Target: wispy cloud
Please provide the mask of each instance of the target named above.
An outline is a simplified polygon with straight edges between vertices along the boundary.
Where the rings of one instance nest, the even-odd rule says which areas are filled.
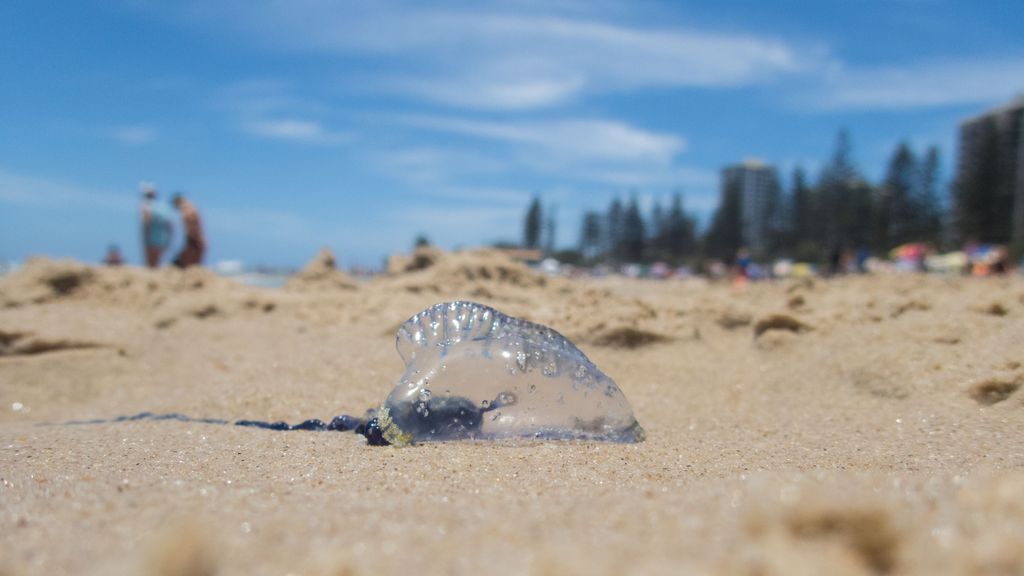
[[[561,161],[587,162],[600,161],[637,161],[669,165],[675,156],[686,149],[686,140],[680,136],[644,130],[621,122],[608,120],[576,119],[545,121],[498,121],[445,117],[416,116],[402,119],[409,124],[424,128],[510,143],[527,147],[546,157],[556,156]]]
[[[296,119],[264,119],[244,122],[242,128],[244,132],[257,136],[265,138],[324,145],[333,145],[342,144],[350,141],[352,136],[338,132],[331,132],[325,129],[323,125],[315,121]]]
[[[129,146],[139,146],[151,143],[157,139],[157,130],[149,126],[141,125],[126,125],[124,126],[117,126],[110,130],[110,134],[114,139],[123,144]]]
[[[871,68],[834,67],[826,77],[822,89],[800,98],[801,105],[809,104],[821,110],[852,109],[902,109],[997,102],[1024,93],[1024,56],[991,58],[961,58],[929,61],[917,64]]]
[[[0,203],[63,210],[69,210],[81,208],[99,208],[107,210],[124,211],[133,210],[135,198],[128,195],[96,190],[70,183],[20,174],[0,167]]]
[[[590,179],[597,181],[628,188],[644,187],[712,189],[718,185],[719,176],[717,172],[693,167],[672,166],[659,170],[627,169],[597,169],[590,173]]]
[[[451,181],[472,179],[476,177],[506,173],[511,167],[508,162],[494,156],[480,151],[450,147],[421,145],[398,150],[380,149],[369,152],[370,161],[379,172],[411,184],[426,186],[436,190],[439,185],[448,185]]]
[[[375,59],[377,71],[367,77],[366,85],[460,107],[491,109],[527,109],[559,105],[589,93],[659,87],[719,87],[748,85],[821,66],[822,50],[756,34],[712,31],[623,21],[620,12],[603,13],[595,4],[586,18],[555,3],[517,5],[514,13],[506,3],[481,3],[468,8],[433,7],[407,2],[341,3],[305,0],[284,3],[269,0],[246,3],[244,11],[227,1],[195,3],[185,10],[189,21],[207,26],[227,27],[230,32],[279,49],[343,55],[357,54]]]
[[[413,94],[456,106],[481,108],[520,109],[562,104],[586,94],[664,87],[721,87],[746,85],[809,68],[817,53],[809,50],[806,56],[784,42],[746,35],[622,25],[616,23],[538,15],[530,16],[510,16],[499,13],[480,14],[442,13],[431,18],[440,33],[464,39],[466,51],[450,52],[436,41],[424,43],[423,50],[437,50],[435,68],[429,76],[407,80],[405,87]]]
[[[323,104],[294,96],[289,86],[281,81],[263,78],[233,83],[222,87],[214,100],[216,107],[226,111],[242,133],[261,138],[316,145],[338,145],[350,142],[353,138],[352,133],[328,128],[325,121],[316,118],[331,115],[331,108]]]

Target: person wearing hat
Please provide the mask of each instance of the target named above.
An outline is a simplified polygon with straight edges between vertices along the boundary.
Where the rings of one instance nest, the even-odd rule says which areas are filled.
[[[151,268],[157,268],[160,264],[161,259],[171,242],[173,230],[172,217],[167,206],[158,202],[156,188],[150,184],[145,184],[141,186],[143,197],[141,208],[142,235],[146,265]]]

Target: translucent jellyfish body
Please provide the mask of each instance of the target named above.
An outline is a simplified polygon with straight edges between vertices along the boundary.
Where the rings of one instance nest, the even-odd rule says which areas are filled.
[[[513,438],[580,439],[620,442],[642,442],[646,435],[634,416],[632,408],[615,382],[599,370],[580,350],[558,332],[541,325],[505,315],[489,307],[470,302],[459,301],[434,305],[410,318],[397,330],[396,346],[405,363],[405,373],[378,411],[378,424],[385,440],[396,445],[430,441]]]

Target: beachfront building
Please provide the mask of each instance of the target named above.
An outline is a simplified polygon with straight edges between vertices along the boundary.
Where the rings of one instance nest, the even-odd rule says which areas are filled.
[[[780,195],[780,186],[776,168],[757,159],[749,159],[739,164],[722,169],[721,184],[723,195],[731,190],[738,191],[739,199],[742,244],[755,256],[764,255],[769,249],[769,235],[779,224],[776,220],[779,210],[777,205]]]
[[[998,242],[1012,241],[1018,248],[1024,247],[1024,94],[1014,100],[961,122],[959,129],[959,152],[957,166],[956,192],[961,232],[970,239]]]

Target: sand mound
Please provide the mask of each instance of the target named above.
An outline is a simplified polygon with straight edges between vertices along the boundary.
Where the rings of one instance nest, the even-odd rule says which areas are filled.
[[[200,290],[224,292],[237,290],[241,287],[234,282],[202,268],[152,270],[133,267],[97,267],[71,261],[57,261],[46,259],[32,259],[19,272],[0,280],[0,303],[6,308],[68,299],[83,300],[122,306],[153,306],[175,294]]]
[[[168,328],[185,319],[203,320],[220,319],[238,315],[266,315],[290,300],[279,292],[264,290],[243,285],[202,268],[177,269],[169,268],[154,270],[132,267],[97,267],[70,261],[55,261],[44,259],[33,259],[19,272],[0,280],[0,306],[10,308],[61,302],[73,302],[131,310],[153,315],[152,326],[158,329]],[[90,342],[21,338],[16,343],[10,342],[5,352],[9,355],[29,355],[57,350],[92,347]]]
[[[19,272],[0,280],[0,299],[5,307],[14,307],[19,305],[44,302],[72,295],[83,287],[93,283],[95,279],[95,272],[91,267],[71,261],[58,262],[45,259],[31,259]]]
[[[288,290],[303,291],[352,290],[357,288],[357,284],[353,281],[351,277],[342,271],[337,269],[336,260],[332,252],[327,248],[323,248],[306,266],[303,270],[290,279],[286,285]]]
[[[441,295],[468,296],[474,291],[493,293],[497,289],[532,289],[545,288],[551,283],[548,277],[514,260],[500,250],[487,249],[450,253],[444,253],[432,248],[420,248],[411,258],[404,261],[400,258],[389,261],[389,270],[394,269],[396,275],[389,279],[407,291],[415,293],[432,293]]]
[[[430,246],[420,246],[415,249],[412,255],[396,254],[389,256],[387,264],[387,274],[394,275],[408,273],[429,268],[443,258],[444,254],[441,250]]]
[[[372,294],[391,294],[389,300],[393,302],[398,291],[419,305],[462,299],[470,300],[497,307],[502,312],[555,328],[575,343],[589,343],[605,347],[631,349],[673,340],[681,333],[692,334],[692,326],[688,332],[658,316],[652,307],[640,299],[627,297],[605,289],[595,289],[587,284],[549,276],[532,269],[501,250],[487,249],[448,253],[432,248],[421,248],[411,257],[393,257],[389,263],[390,275],[374,280]]]

